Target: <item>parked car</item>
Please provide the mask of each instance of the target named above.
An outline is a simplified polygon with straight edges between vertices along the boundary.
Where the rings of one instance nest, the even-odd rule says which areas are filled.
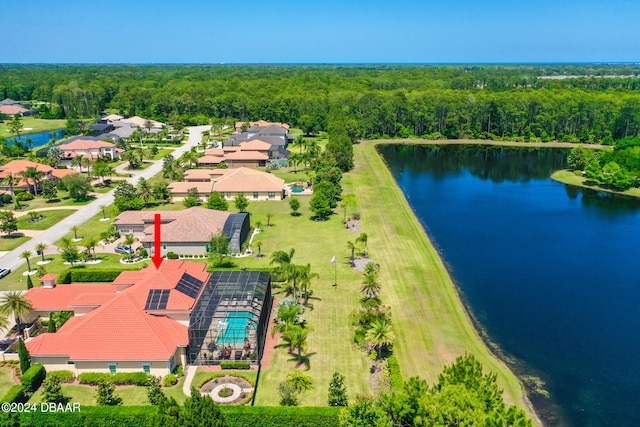
[[[133,255],[134,251],[128,246],[118,246],[115,248],[115,252],[121,254],[128,254]]]
[[[0,278],[2,278],[6,276],[11,273],[11,271],[10,269],[0,268]]]

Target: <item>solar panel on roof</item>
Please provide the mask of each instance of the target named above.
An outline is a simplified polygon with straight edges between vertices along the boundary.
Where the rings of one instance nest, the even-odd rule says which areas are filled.
[[[177,285],[175,289],[192,298],[196,298],[200,291],[204,283],[186,273],[185,273],[180,280]]]
[[[162,310],[166,309],[166,307],[170,293],[170,289],[151,289],[149,291],[147,300],[145,306],[144,310]]]

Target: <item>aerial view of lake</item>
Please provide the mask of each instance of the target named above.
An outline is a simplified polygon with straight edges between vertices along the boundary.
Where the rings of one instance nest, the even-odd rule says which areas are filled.
[[[440,251],[472,314],[492,342],[497,344],[519,374],[536,376],[545,381],[550,398],[532,395],[533,403],[548,425],[591,426],[623,426],[640,425],[640,356],[640,274],[637,248],[640,241],[640,205],[635,201],[567,186],[549,179],[552,170],[564,168],[567,151],[556,149],[521,149],[481,146],[421,146],[388,145],[379,147],[396,180],[419,219]]]
[[[28,134],[23,134],[17,139],[24,144],[30,142],[33,148],[42,146],[49,142],[53,139],[60,140],[64,135],[64,129],[60,129],[58,130],[43,132]],[[6,138],[6,143],[12,144],[16,140],[16,136]]]

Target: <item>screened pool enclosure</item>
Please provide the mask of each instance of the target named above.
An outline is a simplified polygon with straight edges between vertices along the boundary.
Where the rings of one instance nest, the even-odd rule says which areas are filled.
[[[218,271],[211,274],[192,312],[189,327],[188,364],[207,365],[218,364],[224,360],[258,362],[262,355],[272,301],[270,286],[270,274],[266,272],[250,271]]]

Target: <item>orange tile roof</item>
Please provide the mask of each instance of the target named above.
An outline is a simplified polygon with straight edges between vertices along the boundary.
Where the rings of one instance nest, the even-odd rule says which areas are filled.
[[[45,174],[50,172],[54,169],[50,166],[26,160],[14,160],[0,166],[0,178],[4,178],[10,173],[17,177],[20,172],[25,171],[29,167],[35,167],[39,171],[45,173]]]
[[[209,156],[205,155],[205,156],[198,158],[197,161],[198,164],[214,164],[216,165],[220,163],[224,162],[225,159],[221,157],[217,156]]]
[[[55,177],[60,179],[65,177],[66,176],[79,173],[80,172],[70,169],[53,169],[51,173]]]
[[[216,234],[222,230],[226,221],[231,214],[230,212],[213,210],[199,207],[193,207],[182,211],[178,211],[180,214],[175,220],[162,225],[161,232],[161,238],[162,242],[192,242],[205,243],[210,241],[212,234]],[[145,230],[145,236],[139,240],[142,242],[154,242],[154,231],[152,225]]]
[[[71,303],[82,295],[99,295],[110,294],[112,298],[115,294],[116,288],[110,284],[106,285],[90,284],[92,285],[82,284],[66,285],[62,284],[52,288],[39,287],[28,290],[25,296],[31,302],[33,310],[38,311],[51,311],[72,310]],[[103,297],[98,297],[99,300],[103,300]]]
[[[278,192],[284,190],[284,180],[275,176],[272,174],[244,167],[239,168],[223,170],[221,176],[217,177],[214,176],[214,183],[213,190],[220,192],[242,192],[246,193],[255,192]]]
[[[267,151],[271,148],[271,144],[268,143],[258,139],[254,140],[240,143],[239,147],[243,150],[256,151]]]
[[[138,361],[167,360],[175,353],[177,347],[188,345],[188,328],[174,320],[165,316],[147,313],[144,309],[150,289],[171,289],[166,311],[191,312],[196,300],[175,289],[181,277],[186,273],[204,282],[208,281],[207,265],[203,263],[188,263],[178,260],[164,260],[159,270],[152,265],[138,272],[124,272],[110,285],[113,289],[117,283],[126,283],[135,278],[135,284],[119,293],[99,307],[84,316],[73,317],[55,334],[42,334],[28,341],[27,348],[32,356],[68,356],[71,361],[89,360],[114,361],[134,360]],[[88,298],[79,294],[74,303],[78,305],[87,305]],[[61,285],[71,288],[76,288],[83,285]]]
[[[257,161],[262,160],[269,160],[269,155],[265,154],[258,151],[247,151],[241,150],[243,151],[238,151],[227,153],[225,156],[225,160],[253,160]]]
[[[69,151],[78,150],[84,150],[106,148],[114,148],[115,144],[106,141],[86,140],[81,139],[77,139],[69,143],[60,145],[60,150],[71,150]]]
[[[201,180],[199,181],[207,180],[211,181],[211,177],[212,173],[211,170],[205,169],[191,169],[184,172],[184,181],[192,181]]]
[[[226,146],[222,149],[224,153],[232,152],[235,151],[239,151],[240,149],[240,147],[238,146]]]
[[[22,114],[30,110],[19,105],[2,105],[4,106],[0,106],[0,112],[1,114],[10,115]]]
[[[196,188],[199,194],[210,194],[213,190],[213,184],[210,180],[209,182],[177,182],[171,183],[168,187],[172,194],[179,194],[184,193],[186,194],[188,190],[192,188]]]
[[[205,150],[204,153],[205,156],[217,156],[219,157],[224,155],[224,150],[221,148],[213,148],[211,149]]]

